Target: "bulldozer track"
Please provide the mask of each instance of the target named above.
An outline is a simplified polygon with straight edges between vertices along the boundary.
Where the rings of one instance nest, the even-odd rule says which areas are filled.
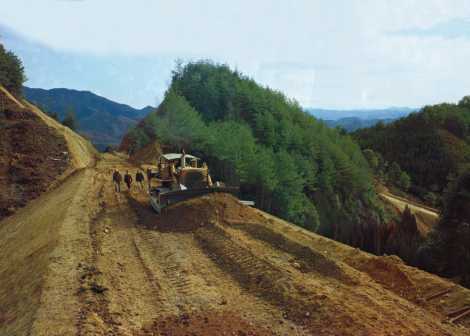
[[[140,265],[144,271],[147,280],[150,285],[153,297],[157,298],[159,304],[159,309],[163,312],[169,313],[169,310],[165,309],[169,304],[168,302],[161,293],[161,288],[155,276],[152,271],[147,265],[142,255],[135,238],[134,237],[133,242],[134,251],[136,259],[139,261]]]
[[[169,284],[177,293],[179,297],[186,299],[197,293],[191,280],[187,275],[187,271],[182,263],[174,257],[174,254],[169,252],[165,247],[164,243],[164,238],[158,237],[156,233],[144,232],[141,228],[138,231],[142,242],[147,245],[147,247],[156,258],[158,261],[158,266],[165,277],[165,279]]]
[[[263,273],[270,272],[272,271],[272,267],[266,262],[256,257],[250,252],[234,242],[228,237],[226,237],[222,234],[212,234],[210,238],[213,244],[220,246],[224,252],[224,257],[235,263],[243,272],[251,276],[257,276]],[[286,275],[285,279],[289,278]]]
[[[302,266],[302,272],[315,273],[326,277],[338,279],[348,283],[352,283],[352,280],[347,276],[342,271],[337,265],[322,254],[309,247],[290,239],[279,233],[259,223],[229,220],[229,223],[235,224],[235,228],[244,232],[254,239],[262,242],[275,250],[279,250],[300,261],[303,261]]]
[[[108,299],[104,296],[104,287],[101,286],[101,272],[98,267],[98,260],[101,253],[101,240],[98,233],[98,227],[105,214],[106,209],[102,208],[92,220],[90,224],[90,231],[92,252],[91,256],[90,265],[84,265],[83,269],[83,273],[80,279],[80,287],[78,295],[81,306],[77,318],[77,336],[87,335],[89,333],[85,329],[86,320],[93,314],[99,316],[103,321],[112,326],[109,335],[116,335],[118,331],[116,326],[118,325],[110,311]],[[99,191],[100,195],[104,192],[104,187],[102,186]]]
[[[252,292],[256,295],[263,295],[254,289],[261,286],[266,289],[273,290],[272,286],[262,282],[268,278],[276,279],[275,283],[285,285],[293,281],[291,274],[284,274],[280,277],[281,272],[268,262],[257,257],[244,247],[236,243],[219,228],[214,229],[204,230],[197,234],[196,237],[204,250],[206,251],[209,257],[225,271],[227,271],[235,278],[239,281],[244,289]]]

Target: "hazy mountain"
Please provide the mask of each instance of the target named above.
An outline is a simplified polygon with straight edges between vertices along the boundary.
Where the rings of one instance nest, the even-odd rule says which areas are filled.
[[[356,117],[348,117],[335,120],[323,120],[328,126],[333,128],[340,127],[344,129],[349,132],[351,132],[359,129],[366,128],[374,126],[380,122],[387,124],[392,122],[398,118],[374,119],[376,118],[370,119],[364,119]]]
[[[373,119],[397,119],[406,116],[412,112],[417,111],[417,108],[401,107],[392,107],[384,109],[359,109],[341,110],[329,109],[307,108],[305,110],[314,116],[319,119],[328,120],[339,120],[337,119],[356,117],[364,120]]]
[[[78,131],[83,134],[89,137],[96,146],[101,149],[105,146],[110,144],[114,145],[120,143],[122,137],[128,130],[132,126],[149,113],[153,108],[149,106],[142,109],[136,109],[124,104],[117,103],[88,91],[80,91],[62,88],[46,90],[42,89],[24,87],[24,96],[30,101],[50,113],[57,113],[61,121],[69,110],[73,110],[76,116],[78,123]]]

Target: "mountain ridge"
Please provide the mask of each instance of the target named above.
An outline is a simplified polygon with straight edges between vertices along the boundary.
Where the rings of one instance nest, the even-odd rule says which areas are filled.
[[[147,106],[141,109],[136,109],[126,104],[119,103],[87,90],[80,90],[64,88],[43,89],[41,88],[31,88],[26,86],[22,88],[26,99],[27,99],[49,113],[57,113],[59,119],[63,120],[69,111],[74,111],[78,124],[78,131],[90,138],[94,145],[100,149],[104,149],[108,145],[116,145],[121,142],[121,137],[133,126],[140,120],[153,110],[153,107]]]

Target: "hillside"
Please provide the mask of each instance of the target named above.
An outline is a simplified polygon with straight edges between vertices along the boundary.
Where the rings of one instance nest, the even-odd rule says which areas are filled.
[[[115,145],[119,144],[124,134],[141,119],[149,113],[153,108],[149,106],[142,109],[135,109],[127,105],[117,103],[88,91],[80,91],[68,89],[54,89],[48,90],[24,87],[23,91],[26,98],[43,109],[50,113],[57,113],[59,120],[63,120],[69,111],[74,111],[78,122],[78,131],[90,138],[94,145],[103,150],[107,145]]]
[[[386,161],[398,163],[400,167],[410,175],[412,183],[411,192],[434,205],[440,205],[439,200],[449,181],[460,174],[470,162],[470,104],[465,97],[459,104],[443,104],[425,107],[418,113],[414,113],[407,117],[398,120],[388,125],[378,125],[374,127],[357,131],[354,136],[364,149],[371,149],[379,153]]]
[[[0,190],[0,219],[11,214],[53,186],[77,169],[90,164],[87,160],[83,161],[80,156],[83,151],[93,153],[92,146],[83,139],[45,115],[35,107],[24,101],[14,98],[7,90],[0,86],[0,126],[2,130],[0,134]],[[79,143],[80,148],[75,148],[69,140],[74,137],[74,143]]]
[[[460,316],[470,302],[470,291],[447,281],[405,265],[397,257],[376,257],[312,233],[260,211],[241,205],[232,196],[216,195],[194,199],[169,208],[165,217],[159,217],[150,209],[146,193],[135,189],[128,193],[116,194],[110,181],[112,168],[135,171],[136,167],[117,156],[103,154],[96,164],[71,176],[56,189],[41,196],[0,224],[0,334],[12,336],[29,335],[127,335],[278,335],[340,335],[465,336],[470,330],[470,316]]]
[[[216,180],[221,180],[230,185],[240,185],[243,198],[255,200],[258,208],[340,241],[379,253],[380,240],[376,235],[387,216],[373,189],[372,178],[367,163],[358,147],[351,139],[328,127],[303,111],[297,103],[289,100],[281,93],[262,87],[252,80],[225,66],[204,62],[195,62],[176,69],[170,86],[161,105],[140,123],[124,138],[121,149],[131,153],[156,140],[165,150],[179,150],[183,148],[205,159],[211,168],[211,173]]]

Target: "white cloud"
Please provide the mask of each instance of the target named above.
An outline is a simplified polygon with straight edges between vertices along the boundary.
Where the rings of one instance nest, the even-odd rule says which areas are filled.
[[[0,22],[25,35],[50,47],[66,58],[73,54],[76,67],[106,72],[105,78],[119,77],[121,64],[100,69],[97,64],[90,66],[90,58],[113,59],[117,57],[130,59],[125,66],[129,74],[107,87],[96,78],[92,81],[94,86],[114,97],[122,95],[116,86],[126,80],[132,87],[123,99],[139,105],[153,104],[156,96],[161,97],[172,66],[168,59],[209,58],[232,65],[263,84],[280,90],[304,104],[326,107],[380,107],[390,105],[404,105],[417,106],[431,102],[457,99],[469,90],[469,80],[462,70],[470,54],[470,43],[460,32],[455,36],[443,34],[445,23],[461,22],[470,16],[470,0],[341,0],[331,1],[311,0],[283,1],[279,0],[239,1],[216,0],[182,1],[123,0],[77,1],[37,1],[15,0],[3,5]],[[165,67],[159,66],[157,71],[146,71],[162,79],[154,80],[137,64],[143,57],[147,67],[153,58],[157,63],[164,59]],[[53,79],[63,84],[78,82],[69,78]],[[389,34],[398,31],[414,31],[422,34]],[[45,60],[37,60],[42,67],[54,66]],[[140,93],[139,87],[145,89],[146,95]],[[80,63],[80,54],[87,60]],[[59,75],[74,76],[75,72]],[[79,81],[83,86],[87,83],[84,79]],[[459,30],[457,25],[449,30]]]

